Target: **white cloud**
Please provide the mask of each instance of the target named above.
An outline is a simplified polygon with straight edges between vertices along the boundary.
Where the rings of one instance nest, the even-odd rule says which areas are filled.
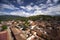
[[[51,0],[47,0],[47,3],[51,3]]]
[[[20,8],[27,9],[23,6],[20,6]]]
[[[32,6],[28,5],[29,6],[26,6],[27,11],[28,10],[32,10],[33,9]]]
[[[19,9],[18,11],[14,11],[9,13],[5,13],[5,14],[10,14],[10,15],[19,15],[19,16],[25,16],[25,17],[28,17],[28,16],[33,16],[33,15],[60,15],[60,5],[53,6],[53,4],[51,3],[51,0],[49,0],[47,1],[47,4],[41,4],[39,6],[38,5],[35,5],[33,7],[31,5],[33,5],[33,3],[30,4],[30,5],[27,5],[27,6],[20,6],[20,8],[22,8],[22,10],[20,10],[20,9],[11,4],[9,5],[8,4],[2,4],[1,8],[2,7],[3,10],[4,8],[11,9],[11,10]],[[20,3],[21,0],[17,0],[18,3]],[[54,0],[54,1],[56,4],[57,0]],[[31,10],[33,11],[33,10],[36,10],[34,12],[31,12]],[[46,10],[43,9],[43,8],[46,8]],[[26,12],[24,11],[25,10],[29,12]],[[43,10],[41,10],[42,8]],[[23,10],[23,9],[25,9]],[[50,6],[50,7],[49,7]],[[29,11],[30,11],[30,12]],[[1,13],[0,13],[1,14]]]
[[[25,3],[21,0],[17,0],[17,3],[20,4]]]
[[[23,8],[23,9],[27,9],[27,10],[33,10],[33,9],[37,9],[34,12],[30,13],[30,12],[25,12],[24,10],[14,11],[13,12],[9,13],[10,15],[18,15],[18,16],[24,16],[25,17],[33,16],[33,15],[59,15],[60,14],[60,5],[54,6],[53,7],[49,7],[44,11],[43,10],[39,10],[45,7],[44,6],[42,7],[37,6],[36,4],[35,6],[32,7],[32,6],[26,6],[25,8],[24,6],[20,6],[21,8]],[[8,14],[8,13],[7,14]]]
[[[18,10],[20,11],[14,11],[9,14],[11,15],[15,15],[22,16],[26,16],[24,17],[30,16],[30,14],[22,10]]]
[[[40,10],[41,8],[39,6],[35,5],[33,7],[30,5],[26,5],[28,6],[20,6],[20,8],[22,8],[28,11],[35,10]]]
[[[34,12],[34,15],[44,15],[44,12],[43,14],[41,10],[38,10]]]
[[[48,10],[51,11],[60,11],[60,5],[56,5],[58,6],[49,7]]]
[[[6,8],[11,10],[20,9],[11,4],[10,5],[6,4],[1,4],[1,8],[3,9]]]
[[[34,5],[34,3],[30,3],[30,5]]]
[[[14,11],[9,14],[11,15],[15,15],[27,17],[37,15],[43,15],[45,13],[43,13],[39,10],[37,10],[32,13],[26,12],[22,10],[18,10],[20,11]]]
[[[33,8],[37,10],[40,10],[41,8],[39,6],[35,5]]]
[[[32,10],[34,8],[30,5],[26,6],[20,6],[20,8],[22,8],[28,11]]]
[[[53,0],[54,2],[55,3],[56,3],[60,0]]]
[[[48,7],[46,11],[44,11],[42,12],[48,15],[60,15],[60,5],[56,5],[58,6]]]
[[[56,3],[60,0],[54,0],[50,1],[52,0],[47,0],[47,3],[51,3],[53,1],[55,3]]]
[[[18,3],[22,1],[21,0],[17,0]]]
[[[10,15],[6,12],[0,12],[0,15]]]

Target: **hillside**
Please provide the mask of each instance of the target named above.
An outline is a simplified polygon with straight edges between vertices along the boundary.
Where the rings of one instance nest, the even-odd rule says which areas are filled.
[[[16,16],[10,15],[0,15],[0,21],[3,20],[1,21],[8,20],[24,20],[22,21],[27,20],[35,20],[33,21],[38,20],[55,20],[59,21],[60,20],[60,16],[54,16],[44,15],[40,15],[27,17]]]
[[[7,15],[0,15],[0,20],[4,21],[5,20],[22,20],[27,18],[19,16]]]

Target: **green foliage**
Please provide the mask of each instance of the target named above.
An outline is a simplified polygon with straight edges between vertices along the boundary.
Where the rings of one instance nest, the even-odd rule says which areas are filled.
[[[52,19],[60,21],[60,16],[54,16],[44,15],[40,15],[27,17],[16,16],[8,15],[1,15],[0,18],[1,21],[12,20],[17,20],[26,21],[27,22],[29,20],[34,20],[32,21],[38,20],[42,20],[40,19],[44,20],[48,20]]]
[[[27,28],[29,25],[28,19],[27,18],[25,21],[25,24],[24,24]]]
[[[2,30],[4,30],[8,28],[6,27],[8,26],[4,25],[2,26]]]
[[[1,24],[1,20],[0,22]]]

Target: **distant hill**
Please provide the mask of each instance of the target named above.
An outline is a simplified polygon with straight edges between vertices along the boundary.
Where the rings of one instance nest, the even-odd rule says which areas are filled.
[[[7,20],[55,20],[60,21],[60,16],[55,16],[43,15],[32,16],[28,17],[24,17],[11,15],[0,15],[0,20],[4,21]]]
[[[0,15],[0,20],[4,21],[5,20],[22,20],[27,18],[25,17],[17,16],[11,15]]]
[[[33,20],[55,20],[60,21],[60,16],[56,16],[44,15],[36,15],[38,16],[34,16],[28,17],[28,19]]]

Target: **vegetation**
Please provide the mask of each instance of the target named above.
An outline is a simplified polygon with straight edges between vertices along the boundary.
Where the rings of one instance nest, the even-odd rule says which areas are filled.
[[[54,16],[44,15],[40,15],[28,17],[22,17],[18,16],[6,15],[1,15],[0,17],[0,21],[11,20],[20,20],[28,22],[26,21],[29,20],[34,20],[32,21],[39,20],[51,20],[49,19],[54,20],[58,20],[59,21],[60,20],[60,16]]]
[[[2,27],[2,30],[6,30],[7,28],[6,24],[5,26],[4,24]]]

